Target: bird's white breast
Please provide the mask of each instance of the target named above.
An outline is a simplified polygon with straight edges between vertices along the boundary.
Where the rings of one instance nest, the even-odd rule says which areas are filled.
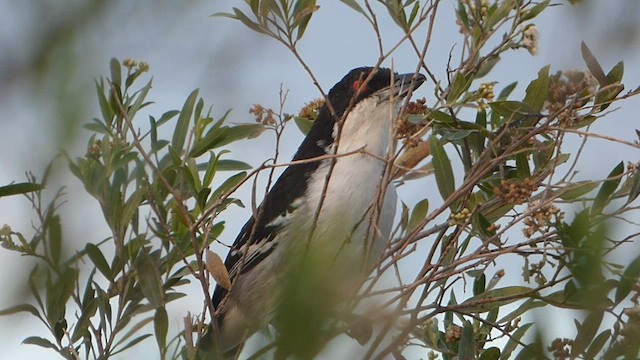
[[[312,252],[320,248],[324,251],[332,251],[337,257],[342,251],[348,254],[346,261],[352,261],[353,255],[363,255],[370,252],[370,260],[376,260],[384,242],[388,239],[395,212],[396,198],[395,189],[391,186],[385,189],[382,179],[387,163],[383,160],[386,156],[390,138],[391,120],[394,113],[387,102],[371,105],[378,99],[370,98],[361,101],[348,115],[341,130],[337,150],[337,155],[363,149],[364,153],[357,153],[335,158],[335,163],[331,169],[331,160],[324,160],[310,178],[304,202],[305,211],[295,213],[305,216],[306,229],[313,229],[313,236],[309,238]],[[379,217],[376,209],[378,199],[384,192],[384,200]],[[316,226],[312,226],[315,214],[321,203],[321,209]],[[378,233],[373,235],[374,228],[380,229]],[[331,174],[327,184],[327,175],[330,170]]]

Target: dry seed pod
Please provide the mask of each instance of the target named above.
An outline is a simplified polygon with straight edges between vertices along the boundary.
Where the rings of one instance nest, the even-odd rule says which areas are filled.
[[[206,256],[206,265],[207,271],[211,274],[218,285],[227,290],[231,289],[231,283],[229,275],[227,270],[223,262],[219,256],[215,253],[207,249]]]

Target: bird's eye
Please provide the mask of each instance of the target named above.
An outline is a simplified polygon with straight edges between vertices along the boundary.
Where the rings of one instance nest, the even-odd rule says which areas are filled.
[[[361,79],[354,81],[353,85],[352,83],[352,88],[354,92],[361,92],[365,90],[366,89],[366,85],[364,84],[364,80],[359,80]]]

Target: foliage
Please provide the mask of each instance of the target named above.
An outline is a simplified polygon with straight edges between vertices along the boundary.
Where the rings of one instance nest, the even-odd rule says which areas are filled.
[[[414,49],[416,62],[433,82],[433,98],[411,104],[397,126],[398,151],[387,158],[398,166],[391,174],[402,187],[435,181],[440,199],[428,198],[422,193],[413,208],[405,205],[393,236],[371,279],[362,287],[361,298],[385,297],[358,316],[326,331],[330,335],[313,337],[311,347],[299,351],[307,357],[315,355],[335,334],[346,333],[364,344],[364,359],[411,354],[448,359],[567,358],[635,358],[639,355],[640,317],[639,294],[640,256],[624,265],[613,254],[637,247],[637,230],[611,231],[612,225],[634,222],[640,191],[640,164],[616,160],[607,179],[575,180],[581,152],[592,137],[639,149],[638,142],[615,139],[590,131],[592,124],[607,120],[611,106],[639,92],[624,92],[622,61],[606,72],[586,45],[581,45],[586,70],[553,72],[545,65],[525,88],[524,97],[512,95],[517,83],[503,85],[491,80],[493,68],[511,51],[525,50],[536,55],[538,31],[532,21],[550,7],[551,1],[495,0],[458,0],[455,13],[463,44],[457,65],[450,62],[446,79],[431,72],[426,54],[431,42],[433,22],[444,2],[383,0],[376,2],[406,35],[399,43],[385,47],[380,39],[378,20],[383,14],[368,1],[341,0],[346,5],[366,18],[374,31],[379,49],[378,66],[384,63],[400,44],[407,43]],[[225,125],[226,116],[214,119],[195,89],[187,98],[181,110],[171,110],[142,122],[139,112],[148,107],[151,82],[135,87],[148,67],[143,63],[111,61],[109,78],[95,82],[102,117],[85,125],[91,133],[85,156],[67,158],[71,171],[100,205],[111,235],[108,239],[88,242],[84,249],[69,256],[62,251],[64,238],[58,209],[62,192],[48,205],[42,204],[42,189],[33,176],[25,183],[1,188],[3,195],[25,193],[40,221],[31,239],[5,225],[0,233],[3,247],[40,260],[31,273],[29,284],[35,304],[23,304],[1,311],[0,315],[29,311],[51,331],[47,338],[32,336],[23,342],[53,349],[66,358],[107,358],[154,336],[162,358],[195,358],[195,344],[216,312],[210,300],[211,278],[225,279],[219,258],[206,251],[225,229],[218,216],[232,205],[243,206],[233,193],[260,171],[274,166],[264,165],[247,174],[248,165],[227,157],[226,144],[255,137],[267,129],[276,132],[276,147],[290,118],[305,132],[312,119],[254,106],[258,124]],[[276,39],[293,53],[316,83],[314,75],[296,49],[319,6],[308,0],[246,0],[246,9],[234,8],[232,13],[219,15],[239,20],[250,29]],[[197,317],[186,316],[182,332],[169,335],[166,304],[183,296],[179,288],[190,281],[199,282],[205,307]],[[531,316],[532,310],[554,308],[581,310],[584,315],[575,318],[575,333],[561,339],[545,339]],[[514,271],[501,268],[516,261],[523,264],[520,283],[505,286],[500,280]],[[566,140],[575,135],[583,140],[579,147],[567,149]],[[389,273],[397,276],[394,284],[385,283]],[[170,127],[171,138],[163,139],[162,130]],[[417,271],[400,273],[409,264]],[[149,324],[153,324],[153,334],[145,333]],[[371,333],[371,323],[382,330]],[[281,92],[281,109],[287,95]],[[47,185],[47,171],[40,183]],[[222,171],[235,172],[226,178]]]

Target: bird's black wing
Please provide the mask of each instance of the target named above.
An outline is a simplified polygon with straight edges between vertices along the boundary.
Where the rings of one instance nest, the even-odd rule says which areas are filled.
[[[309,178],[320,164],[319,160],[307,163],[288,166],[267,194],[257,211],[257,219],[253,215],[242,228],[225,260],[225,265],[232,281],[236,278],[254,267],[267,257],[279,245],[274,239],[284,224],[273,221],[295,210],[292,206],[296,200],[303,196],[307,188]],[[333,121],[326,108],[323,108],[296,154],[293,160],[309,159],[326,154],[326,146],[332,142]],[[217,285],[213,297],[213,303],[216,308],[228,291]]]

